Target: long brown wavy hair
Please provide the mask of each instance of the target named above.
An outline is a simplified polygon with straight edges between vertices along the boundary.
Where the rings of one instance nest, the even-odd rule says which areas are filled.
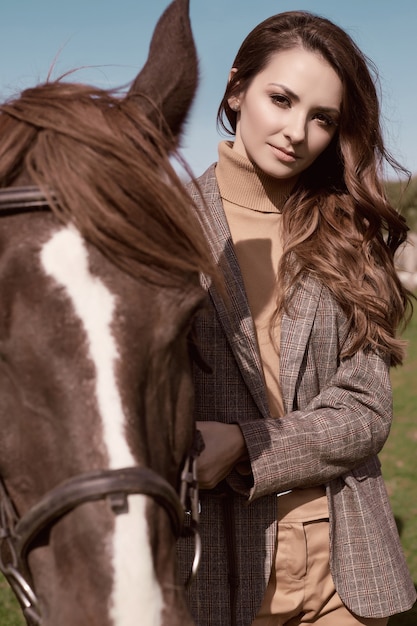
[[[137,97],[79,84],[55,80],[26,90],[17,98],[0,105],[0,188],[23,183],[37,185],[48,199],[50,207],[63,223],[72,222],[86,239],[99,248],[109,259],[134,277],[165,285],[183,284],[192,277],[198,282],[199,272],[214,273],[206,241],[191,207],[191,202],[168,156],[173,146],[173,137],[162,121],[158,129],[142,111]]]
[[[218,112],[218,125],[229,134],[235,134],[237,115],[229,106],[229,98],[245,91],[254,77],[265,68],[272,56],[280,51],[299,47],[318,54],[332,66],[340,78],[343,86],[341,117],[337,133],[329,146],[300,178],[283,210],[283,238],[284,250],[279,269],[278,280],[281,287],[278,299],[278,313],[288,306],[293,288],[301,275],[307,272],[316,276],[331,292],[346,314],[351,326],[351,340],[341,356],[349,356],[359,349],[375,348],[389,354],[393,365],[402,363],[405,344],[396,335],[408,320],[412,312],[411,295],[400,283],[394,265],[394,253],[405,240],[408,228],[404,219],[388,201],[383,184],[383,165],[388,163],[397,170],[408,175],[385,148],[381,128],[376,69],[346,32],[325,18],[301,11],[280,13],[260,23],[244,40],[233,63],[236,70],[230,79]]]

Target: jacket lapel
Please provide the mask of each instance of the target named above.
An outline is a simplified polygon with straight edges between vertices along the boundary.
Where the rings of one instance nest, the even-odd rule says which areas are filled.
[[[228,224],[224,212],[214,172],[214,165],[198,180],[205,203],[192,187],[193,198],[199,209],[199,216],[207,236],[213,256],[224,277],[224,294],[206,277],[202,276],[202,283],[209,293],[230,346],[242,375],[262,415],[268,417],[269,411],[262,368],[257,343],[256,334],[250,311],[238,262],[235,252]]]
[[[280,378],[284,405],[286,412],[294,411],[294,400],[296,392],[297,383],[314,321],[322,287],[321,283],[310,276],[303,276],[299,281],[293,293],[288,314],[284,313],[281,322],[280,365]]]
[[[191,194],[199,210],[199,216],[207,236],[212,254],[225,279],[225,296],[203,275],[202,284],[207,290],[217,311],[222,326],[243,377],[262,415],[266,418],[270,415],[255,330],[246,295],[244,285],[218,189],[215,173],[215,166],[211,166],[198,182],[201,195],[193,185],[191,189]],[[318,281],[310,277],[305,277],[300,280],[294,292],[289,313],[283,315],[281,324],[280,361],[280,376],[284,405],[287,412],[292,411],[298,377],[313,324],[322,287]]]

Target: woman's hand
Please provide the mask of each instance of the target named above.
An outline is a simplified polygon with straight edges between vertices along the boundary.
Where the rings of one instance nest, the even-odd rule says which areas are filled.
[[[212,489],[227,476],[235,465],[239,462],[247,459],[247,451],[244,438],[239,426],[235,424],[228,424],[212,421],[199,421],[196,426],[201,433],[206,446],[198,458],[197,463],[197,470],[199,487],[203,489]]]

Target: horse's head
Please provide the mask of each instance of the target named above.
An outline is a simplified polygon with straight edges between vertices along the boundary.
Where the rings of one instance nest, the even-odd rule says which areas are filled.
[[[187,342],[192,318],[203,298],[199,283],[199,272],[211,273],[212,268],[204,238],[184,190],[170,162],[170,153],[175,149],[197,84],[197,61],[188,16],[188,0],[174,0],[156,26],[147,63],[125,96],[58,80],[25,91],[19,97],[0,106],[0,423],[0,473],[17,513],[23,520],[17,528],[18,542],[8,542],[26,557],[44,626],[86,624],[90,626],[185,625],[191,623],[175,571],[175,546],[178,506],[166,481],[177,489],[182,466],[193,439],[192,393]],[[163,480],[152,477],[144,487],[136,467],[148,467]],[[14,528],[13,513],[6,510],[10,525]],[[23,605],[32,599],[21,591]],[[9,578],[15,580],[13,558]]]

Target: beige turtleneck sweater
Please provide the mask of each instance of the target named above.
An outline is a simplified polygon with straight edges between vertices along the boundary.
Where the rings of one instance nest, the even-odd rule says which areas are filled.
[[[281,209],[293,185],[293,181],[279,181],[265,174],[244,157],[232,149],[232,142],[223,141],[219,145],[219,159],[216,169],[216,176],[236,253],[239,263],[256,331],[267,391],[271,416],[278,417],[284,415],[279,379],[279,321],[272,319],[276,309],[277,287],[276,281],[278,264],[282,253],[281,236]],[[271,340],[271,326],[273,333],[274,341]]]

